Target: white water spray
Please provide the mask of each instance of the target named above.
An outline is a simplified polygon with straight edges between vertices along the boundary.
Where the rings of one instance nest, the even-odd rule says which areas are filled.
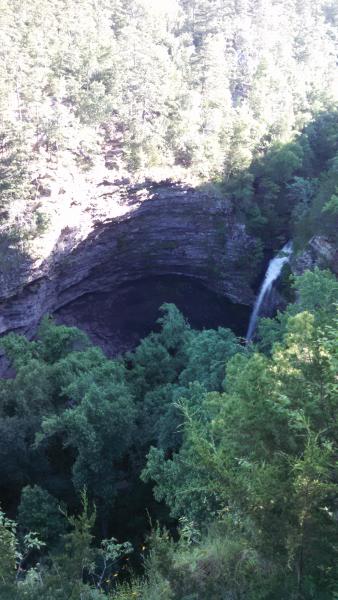
[[[277,280],[281,273],[283,267],[289,260],[290,256],[292,253],[292,242],[288,242],[277,255],[277,256],[270,260],[266,274],[255,302],[253,310],[251,315],[248,329],[245,341],[250,342],[254,332],[261,307],[264,301],[270,293],[274,282]]]

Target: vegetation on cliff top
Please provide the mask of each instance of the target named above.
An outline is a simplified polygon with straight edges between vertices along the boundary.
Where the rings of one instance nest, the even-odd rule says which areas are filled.
[[[23,236],[38,235],[46,225],[43,215],[47,192],[40,180],[59,163],[72,161],[89,171],[98,155],[117,178],[124,174],[156,175],[156,169],[168,176],[184,177],[192,174],[201,179],[215,178],[229,185],[236,203],[240,196],[239,214],[244,213],[255,233],[261,236],[265,225],[275,220],[277,232],[296,203],[295,219],[299,221],[316,195],[314,213],[325,203],[328,212],[320,215],[325,221],[331,211],[336,211],[335,191],[331,192],[331,182],[317,182],[319,171],[335,168],[326,159],[324,144],[329,143],[334,161],[337,133],[333,131],[336,113],[329,123],[320,118],[316,125],[310,126],[302,140],[291,141],[317,114],[331,110],[338,98],[337,72],[337,9],[335,0],[255,2],[192,0],[153,2],[149,0],[83,0],[76,2],[65,0],[2,0],[0,4],[1,27],[0,156],[1,225],[4,231],[9,225]],[[311,216],[307,217],[306,235],[312,234]],[[311,155],[315,147],[320,159]],[[264,155],[271,149],[270,157],[265,161]]]
[[[105,0],[73,2],[66,0],[1,1],[1,129],[3,144],[22,146],[22,135],[34,152],[45,151],[52,156],[62,148],[69,148],[85,161],[98,151],[105,132],[113,151],[128,164],[129,169],[159,165],[181,164],[207,176],[224,173],[226,178],[249,166],[253,157],[275,143],[287,141],[294,130],[300,130],[315,112],[327,109],[336,97],[337,7],[333,0],[275,2],[271,3],[197,0],[156,2],[149,0]]]

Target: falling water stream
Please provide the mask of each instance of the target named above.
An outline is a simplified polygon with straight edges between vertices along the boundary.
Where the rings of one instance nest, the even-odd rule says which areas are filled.
[[[277,280],[281,273],[283,267],[289,260],[290,256],[292,253],[292,242],[288,242],[274,258],[270,260],[265,276],[258,295],[256,299],[250,319],[249,325],[245,341],[250,342],[254,333],[261,307],[264,301],[270,293],[274,282]]]

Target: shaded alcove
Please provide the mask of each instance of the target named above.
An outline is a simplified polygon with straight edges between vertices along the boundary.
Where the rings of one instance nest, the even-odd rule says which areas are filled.
[[[60,309],[55,314],[56,322],[78,326],[89,334],[93,342],[99,345],[111,356],[135,347],[140,339],[147,335],[150,331],[157,329],[156,321],[159,316],[159,307],[165,302],[175,303],[192,326],[198,329],[224,327],[229,327],[239,336],[245,335],[250,315],[250,307],[232,303],[227,298],[208,289],[198,279],[174,275],[163,275],[149,277],[127,283],[111,291],[100,291],[83,295]]]

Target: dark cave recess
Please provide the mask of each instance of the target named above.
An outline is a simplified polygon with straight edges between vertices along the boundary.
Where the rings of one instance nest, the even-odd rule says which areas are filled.
[[[207,289],[199,280],[175,275],[163,275],[136,280],[111,291],[100,291],[84,295],[58,310],[54,315],[57,322],[78,327],[87,332],[92,341],[101,347],[110,357],[134,348],[140,340],[152,331],[159,330],[156,322],[160,315],[159,308],[165,302],[174,303],[186,317],[192,327],[198,329],[223,327],[230,328],[239,336],[245,336],[251,310],[248,306],[233,303],[223,296]]]

